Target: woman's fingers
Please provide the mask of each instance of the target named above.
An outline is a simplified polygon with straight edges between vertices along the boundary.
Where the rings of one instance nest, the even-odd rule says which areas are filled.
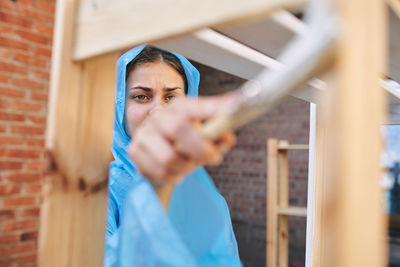
[[[186,106],[186,108],[177,113],[175,110],[163,111],[159,112],[159,115],[155,115],[155,124],[159,131],[165,135],[168,140],[174,145],[177,152],[186,156],[192,159],[200,165],[207,164],[216,164],[220,163],[222,156],[218,148],[211,139],[209,140],[202,136],[199,131],[196,122],[193,118],[194,115],[189,111],[197,107],[190,106]],[[202,113],[201,117],[203,117]]]

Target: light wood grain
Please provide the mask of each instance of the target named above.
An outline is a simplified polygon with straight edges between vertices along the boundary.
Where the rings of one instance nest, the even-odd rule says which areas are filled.
[[[77,1],[57,1],[56,28],[54,40],[50,99],[46,139],[47,157],[47,163],[41,212],[39,239],[38,266],[45,267],[65,267],[102,266],[103,262],[108,176],[108,166],[111,159],[110,147],[113,121],[115,74],[115,64],[119,54],[109,54],[83,62],[73,62],[72,58],[74,15]]]
[[[379,184],[381,175],[380,166],[382,139],[380,128],[384,120],[385,101],[383,91],[378,84],[381,73],[385,73],[386,61],[385,48],[387,39],[385,26],[386,14],[385,2],[381,0],[356,0],[350,1],[342,0],[337,2],[339,22],[342,26],[341,37],[338,43],[337,61],[335,69],[337,76],[337,85],[327,107],[329,108],[327,141],[332,160],[327,160],[329,177],[329,193],[324,206],[326,213],[322,222],[328,231],[322,238],[329,238],[330,244],[329,252],[332,257],[324,257],[321,267],[386,266],[387,261],[386,246],[386,226],[382,203],[383,197]]]
[[[278,189],[279,193],[278,202],[278,207],[284,209],[289,207],[289,173],[288,150],[283,150],[278,152],[279,164],[279,185]],[[288,217],[286,216],[279,215],[279,208],[278,211],[278,227],[279,231],[278,238],[278,267],[288,267],[289,261],[289,238],[288,221]],[[278,148],[279,145],[288,147],[289,145],[288,141],[284,140],[278,142]]]
[[[266,215],[267,234],[266,238],[267,242],[266,249],[266,267],[277,267],[277,260],[278,224],[277,211],[278,189],[278,149],[277,151],[278,139],[268,139],[267,144],[267,191],[266,198],[267,206]]]
[[[285,208],[279,208],[278,213],[279,215],[292,216],[306,217],[307,215],[307,209],[304,207],[287,207]]]
[[[125,48],[142,43],[189,32],[207,26],[214,25],[262,16],[281,7],[299,7],[304,5],[306,1],[302,0],[272,0],[268,1],[256,0],[241,1],[237,0],[222,0],[218,1],[208,0],[199,1],[195,0],[169,0],[165,1],[157,0],[151,1],[141,0],[135,1],[115,0],[111,2],[106,0],[82,0],[79,5],[77,23],[76,45],[74,55],[74,59],[81,59]]]

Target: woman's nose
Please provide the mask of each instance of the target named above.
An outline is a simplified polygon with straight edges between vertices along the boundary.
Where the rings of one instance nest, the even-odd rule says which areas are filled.
[[[153,101],[151,108],[149,112],[149,114],[153,113],[155,111],[159,110],[163,108],[164,104],[161,98],[154,98]]]

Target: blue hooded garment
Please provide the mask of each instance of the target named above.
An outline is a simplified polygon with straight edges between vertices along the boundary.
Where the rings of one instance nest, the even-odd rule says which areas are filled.
[[[127,150],[130,140],[125,131],[124,123],[126,66],[131,61],[141,52],[145,45],[141,45],[127,52],[119,58],[117,65],[116,104],[112,152],[115,160],[111,163],[110,170],[109,197],[106,231],[106,246],[104,267],[117,266],[123,267],[146,266],[227,266],[231,267],[241,266],[236,242],[227,205],[224,199],[218,192],[206,171],[202,168],[197,169],[185,177],[182,182],[175,186],[169,206],[168,215],[164,211],[158,198],[149,182],[139,172],[127,154]],[[176,54],[184,68],[188,83],[188,97],[198,97],[199,73],[186,58]]]

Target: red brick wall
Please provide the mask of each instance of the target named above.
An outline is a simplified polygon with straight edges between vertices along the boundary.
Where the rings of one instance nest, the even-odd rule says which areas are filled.
[[[46,118],[46,109],[49,81],[49,76],[54,13],[54,1],[40,0],[0,0],[0,266],[33,266],[36,258],[37,240],[37,235],[39,223],[39,211],[42,174],[41,170],[44,157],[44,137]]]
[[[289,99],[267,114],[237,131],[237,144],[231,152],[226,155],[224,162],[220,166],[207,169],[222,194],[228,202],[241,258],[245,266],[265,266],[265,256],[266,184],[266,138],[273,138],[285,139],[292,143],[303,144],[308,144],[309,128],[309,103],[293,98]],[[289,153],[290,177],[290,204],[296,206],[306,206],[307,196],[308,151],[294,151]],[[201,73],[200,93],[204,95],[231,90],[239,87],[243,80],[198,64],[197,66]],[[289,224],[290,266],[303,266],[305,258],[305,240],[306,220],[302,218],[289,218]]]

